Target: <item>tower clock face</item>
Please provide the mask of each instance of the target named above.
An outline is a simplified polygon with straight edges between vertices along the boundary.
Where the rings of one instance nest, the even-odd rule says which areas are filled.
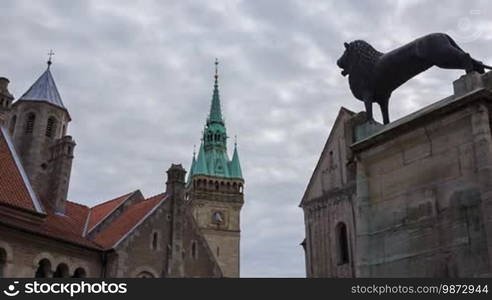
[[[223,212],[218,211],[214,211],[212,215],[212,222],[215,224],[223,224],[224,222],[224,216]]]

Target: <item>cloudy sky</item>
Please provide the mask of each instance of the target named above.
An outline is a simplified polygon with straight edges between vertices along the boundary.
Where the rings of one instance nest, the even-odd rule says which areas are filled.
[[[271,1],[170,1],[0,1],[0,46],[0,75],[11,79],[10,90],[19,98],[45,69],[48,50],[55,50],[52,71],[63,99],[72,116],[70,132],[77,142],[69,198],[85,204],[93,205],[136,189],[148,196],[164,191],[165,172],[171,163],[182,163],[188,170],[194,145],[200,143],[200,135],[209,109],[213,85],[213,62],[216,56],[220,61],[220,93],[229,136],[238,135],[239,152],[246,182],[246,202],[242,211],[241,274],[248,277],[305,277],[303,252],[299,244],[304,237],[303,214],[298,205],[340,106],[356,111],[363,110],[362,103],[351,97],[346,80],[334,63],[342,53],[344,40],[365,39],[383,53],[429,32],[446,32],[474,56],[492,64],[492,4],[488,1],[427,1],[295,1],[291,0]],[[410,81],[394,93],[390,105],[390,117],[394,120],[452,93],[452,82],[463,72],[433,69]],[[376,118],[381,119],[377,109]]]

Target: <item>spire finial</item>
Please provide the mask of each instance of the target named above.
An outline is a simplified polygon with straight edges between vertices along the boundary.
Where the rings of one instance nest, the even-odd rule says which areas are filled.
[[[215,58],[215,74],[214,76],[215,80],[215,84],[214,84],[216,88],[218,85],[218,65],[219,63],[217,58]]]
[[[234,146],[237,147],[237,135],[235,135],[234,138]]]
[[[218,58],[215,58],[215,78],[217,81],[218,75],[218,67],[219,61],[218,63]]]
[[[194,144],[193,151],[193,158],[195,158],[196,154],[196,144]]]
[[[51,49],[49,53],[48,52],[48,57],[49,57],[47,62],[48,66],[49,68],[52,63],[52,56],[56,55],[55,54],[52,49]]]

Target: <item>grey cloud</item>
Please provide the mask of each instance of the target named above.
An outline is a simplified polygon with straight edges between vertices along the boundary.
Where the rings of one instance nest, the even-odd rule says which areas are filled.
[[[0,59],[2,75],[11,78],[11,91],[19,97],[43,71],[46,54],[52,47],[56,53],[52,70],[63,98],[73,118],[70,131],[77,141],[76,155],[69,196],[73,200],[92,205],[138,188],[149,196],[164,190],[165,171],[171,162],[180,162],[189,167],[194,144],[199,144],[201,132],[209,109],[213,84],[213,59],[220,58],[220,91],[231,144],[234,134],[238,135],[240,156],[246,181],[246,201],[242,216],[242,276],[305,276],[303,251],[299,244],[304,236],[303,216],[298,204],[341,105],[355,111],[363,110],[361,102],[354,100],[334,61],[343,53],[343,41],[361,38],[367,40],[383,52],[430,31],[454,32],[454,37],[477,58],[492,60],[487,50],[492,36],[490,21],[492,6],[486,1],[448,1],[444,4],[431,1],[218,1],[150,1],[1,1],[0,8],[2,12],[0,42],[5,47]],[[450,94],[453,82],[462,72],[435,69],[419,76],[394,92],[389,112],[394,120]],[[460,22],[463,18],[471,20],[466,29]],[[468,40],[477,30],[483,30],[476,39]],[[481,14],[470,16],[470,10],[478,10]]]

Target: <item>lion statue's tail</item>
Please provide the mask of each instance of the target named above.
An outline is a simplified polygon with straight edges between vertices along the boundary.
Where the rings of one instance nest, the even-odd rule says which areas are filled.
[[[491,66],[481,63],[484,68],[490,70],[492,70],[492,66]]]

